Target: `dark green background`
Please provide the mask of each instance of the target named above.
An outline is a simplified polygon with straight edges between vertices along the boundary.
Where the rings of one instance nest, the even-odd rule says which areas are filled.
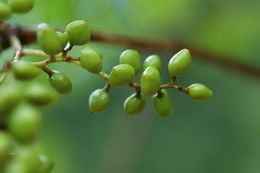
[[[174,107],[174,111],[170,119],[162,119],[157,116],[149,99],[144,112],[138,117],[129,117],[123,111],[122,107],[124,99],[134,91],[127,89],[117,89],[111,91],[111,102],[109,108],[105,112],[95,115],[90,114],[88,108],[88,97],[94,89],[104,87],[104,82],[86,71],[69,64],[52,65],[53,69],[61,70],[70,76],[75,87],[71,95],[61,97],[56,105],[44,109],[45,116],[40,141],[44,144],[46,151],[56,162],[55,173],[202,173],[260,173],[260,80],[237,74],[229,70],[213,65],[194,60],[192,68],[178,81],[186,86],[195,82],[204,83],[214,90],[215,97],[207,103],[199,103],[174,90],[170,91]],[[62,27],[73,20],[82,19],[86,20],[93,30],[119,33],[139,37],[170,39],[201,47],[214,53],[233,56],[240,61],[260,67],[259,49],[260,43],[260,1],[253,0],[127,0],[36,0],[36,6],[32,12],[23,16],[14,16],[10,21],[22,24],[36,24],[42,22],[46,22],[58,27]],[[104,52],[105,71],[109,72],[113,65],[117,65],[120,52],[127,48],[110,45],[94,44]],[[163,80],[167,81],[169,77],[166,69],[167,62],[175,52],[169,52],[169,54],[160,54],[164,64]],[[149,54],[159,53],[158,49],[150,52],[142,52],[143,59]],[[80,49],[75,49],[73,55],[78,55]]]

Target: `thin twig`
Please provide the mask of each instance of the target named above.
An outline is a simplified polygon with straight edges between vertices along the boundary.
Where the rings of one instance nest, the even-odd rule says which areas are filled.
[[[169,52],[175,52],[179,50],[184,48],[188,48],[192,53],[193,57],[202,61],[218,65],[226,69],[235,71],[235,72],[260,79],[260,67],[255,66],[247,64],[243,62],[238,62],[236,57],[231,57],[227,56],[219,55],[209,52],[207,52],[205,48],[201,48],[197,47],[177,41],[168,41],[156,39],[139,38],[139,39],[127,36],[116,34],[107,33],[99,32],[92,32],[92,41],[96,41],[96,42],[112,44],[122,46],[126,46],[130,48],[144,49],[156,51]],[[24,28],[12,25],[4,24],[2,33],[0,33],[0,37],[4,35],[4,32],[8,33],[11,30],[15,30],[22,44],[28,44],[32,43],[36,41],[36,33],[34,29]],[[3,48],[9,47],[8,42],[3,43]]]

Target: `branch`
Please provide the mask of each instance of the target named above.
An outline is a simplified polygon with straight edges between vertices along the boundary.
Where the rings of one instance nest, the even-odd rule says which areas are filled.
[[[246,75],[260,79],[260,67],[253,66],[245,63],[236,61],[234,57],[218,55],[205,51],[205,49],[192,46],[181,42],[173,41],[169,41],[154,39],[139,39],[127,36],[116,34],[97,32],[92,32],[92,41],[117,45],[120,46],[126,46],[131,48],[151,50],[155,50],[163,52],[175,52],[181,50],[179,49],[188,48],[194,57],[195,58],[204,62],[215,64],[222,67],[226,69],[232,70],[240,74]],[[29,29],[11,25],[6,24],[1,27],[3,28],[0,35],[3,39],[2,40],[3,48],[7,48],[10,46],[9,42],[5,39],[9,33],[16,33],[20,40],[22,44],[28,44],[32,43],[36,41],[36,33],[34,29]]]

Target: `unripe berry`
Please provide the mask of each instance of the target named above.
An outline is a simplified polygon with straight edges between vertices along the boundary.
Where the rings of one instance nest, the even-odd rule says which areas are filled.
[[[192,61],[190,53],[190,51],[186,49],[183,49],[174,55],[170,60],[168,66],[168,70],[171,76],[175,77],[179,77],[181,75],[187,70],[190,65]]]
[[[34,4],[34,0],[8,0],[8,2],[10,6],[11,7],[13,12],[18,13],[25,13],[29,12],[32,9]]]
[[[145,69],[149,67],[149,66],[153,66],[157,68],[160,73],[162,66],[162,65],[160,57],[157,55],[152,55],[148,57],[147,57],[144,62],[143,67]]]
[[[49,79],[51,86],[56,89],[59,93],[63,94],[67,94],[71,92],[72,88],[72,84],[69,78],[63,73],[56,71],[54,71],[54,72]]]
[[[128,49],[130,50],[125,50],[120,56],[120,58],[119,63],[122,64],[127,64],[131,65],[134,69],[135,70],[135,74],[136,74],[140,71],[141,65],[141,61],[139,52],[135,50],[132,50]]]
[[[86,46],[81,50],[80,59],[81,66],[87,70],[92,73],[100,73],[103,67],[102,59],[102,55],[100,51],[96,49],[89,46]]]
[[[12,111],[13,108],[20,102],[21,98],[20,90],[18,88],[14,87],[4,87],[0,89],[0,113],[7,113],[11,111]]]
[[[57,35],[61,45],[61,46],[63,50],[66,46],[68,42],[68,37],[67,33],[59,32],[60,31],[56,32]]]
[[[29,101],[34,104],[41,106],[44,106],[49,104],[56,100],[57,96],[55,91],[51,88],[50,88],[38,83],[32,83],[25,91],[25,96],[27,99]]]
[[[188,87],[188,95],[194,99],[201,101],[205,101],[209,99],[213,96],[213,93],[209,88],[202,84],[193,84]]]
[[[150,67],[146,68],[141,77],[141,91],[143,95],[148,96],[154,95],[159,89],[160,87],[160,82],[161,82],[160,78],[160,74],[156,67],[152,66],[148,66]]]
[[[1,168],[1,164],[6,161],[6,159],[8,158],[10,151],[11,153],[12,145],[12,140],[9,134],[8,134],[4,132],[0,132],[0,166]]]
[[[51,27],[44,23],[40,24],[39,24],[37,28],[37,41],[38,43],[41,47],[43,51],[49,55],[53,56],[54,55],[58,54],[58,53],[62,52],[63,49],[62,44],[55,30],[51,28]]]
[[[12,113],[8,123],[8,126],[11,132],[17,140],[22,141],[26,141],[31,140],[38,131],[39,128],[41,123],[42,117],[40,111],[32,106],[27,104],[22,104],[18,106]]]
[[[100,112],[106,109],[109,103],[109,96],[107,92],[102,89],[98,89],[96,90],[90,95],[89,100],[89,106],[90,112],[94,113],[99,112]]]
[[[83,45],[89,42],[91,36],[90,32],[89,27],[85,21],[83,20],[77,20],[79,21],[75,21],[67,25],[67,26],[65,30],[67,32],[69,39],[70,43],[73,45]]]
[[[0,1],[0,24],[2,22],[10,17],[11,17],[12,13],[11,9],[8,5],[3,2]]]
[[[49,160],[49,158],[44,155],[40,155],[40,165],[37,173],[51,173],[52,169],[53,169],[54,165],[53,161]]]
[[[144,109],[145,103],[145,98],[144,98],[140,96],[140,97],[135,94],[133,94],[127,98],[124,103],[124,110],[127,114],[134,115],[139,114]]]
[[[125,86],[129,84],[133,81],[135,75],[135,71],[133,67],[127,64],[121,64],[112,68],[112,71],[110,72],[109,79],[109,83],[114,87],[121,87]]]
[[[157,113],[162,117],[167,117],[171,114],[172,110],[172,104],[167,91],[164,89],[163,88],[160,92],[153,96],[153,105]]]
[[[30,80],[34,78],[40,74],[41,70],[37,67],[34,65],[27,62],[20,61],[12,63],[12,70],[16,78],[20,80]]]

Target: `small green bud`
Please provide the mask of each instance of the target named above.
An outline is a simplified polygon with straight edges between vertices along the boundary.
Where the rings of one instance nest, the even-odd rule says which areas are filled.
[[[8,113],[20,102],[21,98],[20,90],[18,88],[14,87],[7,87],[5,86],[0,89],[0,113]]]
[[[209,99],[213,96],[213,92],[209,88],[202,84],[193,84],[188,87],[188,94],[191,98],[201,101],[205,101]]]
[[[25,96],[30,102],[40,106],[44,106],[49,104],[56,100],[57,98],[56,92],[51,88],[45,86],[39,83],[32,83],[25,91]]]
[[[50,160],[49,159],[49,158],[44,155],[40,155],[40,165],[39,169],[37,173],[51,173],[52,170],[54,166],[54,162]]]
[[[56,89],[59,93],[63,94],[67,94],[71,92],[72,88],[72,84],[69,78],[63,73],[56,71],[54,71],[54,72],[49,79],[51,86]]]
[[[96,90],[90,95],[89,100],[89,108],[92,113],[100,112],[106,109],[109,103],[109,96],[107,92],[102,89],[98,89]]]
[[[63,50],[66,46],[68,42],[68,37],[67,33],[59,32],[60,31],[56,32],[57,35],[61,45],[61,46]]]
[[[128,114],[132,115],[139,114],[144,109],[145,103],[145,98],[141,97],[138,97],[135,92],[135,94],[133,94],[126,99],[124,103],[124,111]]]
[[[169,96],[167,91],[164,89],[163,88],[160,92],[153,96],[153,105],[157,113],[162,117],[167,117],[171,114],[172,110],[172,104]]]
[[[135,72],[136,75],[140,70],[141,66],[141,61],[139,52],[135,50],[125,50],[120,56],[120,61],[119,59],[120,64],[126,64],[130,65],[134,68]]]
[[[37,28],[37,41],[38,43],[41,47],[43,51],[49,55],[55,55],[61,52],[62,52],[63,49],[62,44],[59,37],[56,32],[56,31],[46,24],[44,23],[40,24],[39,24]]]
[[[96,74],[100,73],[103,67],[102,59],[102,55],[100,51],[96,49],[89,46],[86,46],[81,50],[80,59],[81,66],[87,70],[92,73],[96,73]]]
[[[5,3],[0,1],[0,23],[7,19],[11,17],[12,13],[12,11],[10,7],[6,4]]]
[[[190,51],[187,49],[183,49],[174,55],[170,60],[168,66],[168,70],[171,76],[175,77],[179,77],[181,75],[188,69],[191,64],[192,60],[191,58]]]
[[[153,94],[157,93],[160,87],[160,82],[161,82],[160,78],[160,74],[156,67],[152,66],[148,66],[150,67],[146,68],[141,77],[141,91],[143,95],[148,96],[155,95]]]
[[[16,78],[20,80],[30,80],[34,78],[40,74],[41,70],[37,67],[34,65],[27,62],[20,61],[12,63],[12,70]]]
[[[8,0],[8,2],[10,6],[11,7],[13,12],[18,13],[25,13],[29,12],[32,9],[34,4],[34,0]]]
[[[145,69],[149,67],[149,66],[153,66],[157,68],[160,73],[162,66],[162,65],[160,57],[157,55],[152,55],[148,57],[147,57],[144,62],[143,67]]]
[[[89,27],[85,21],[83,20],[77,20],[79,21],[75,21],[67,25],[67,26],[65,30],[67,32],[69,39],[70,43],[73,45],[83,45],[89,42],[91,36],[90,32]]]
[[[135,71],[133,67],[127,64],[121,64],[112,68],[112,70],[109,76],[109,83],[114,87],[121,87],[125,86],[129,84],[133,81],[135,75]]]
[[[31,140],[38,131],[39,128],[41,123],[42,117],[40,111],[32,106],[27,104],[21,104],[13,111],[10,117],[8,124],[8,126],[11,132],[17,140],[22,141],[26,141]]]
[[[0,132],[0,166],[1,168],[1,164],[6,161],[9,156],[10,151],[11,153],[12,145],[12,140],[10,136],[10,135],[5,132]]]

